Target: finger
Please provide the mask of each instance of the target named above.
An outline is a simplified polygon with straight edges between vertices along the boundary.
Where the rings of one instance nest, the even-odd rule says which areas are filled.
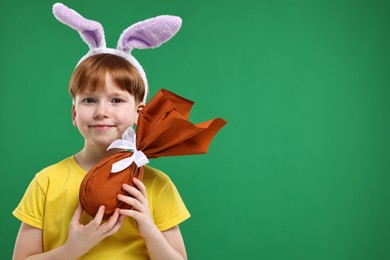
[[[128,209],[120,209],[119,213],[122,215],[130,217],[136,220],[139,220],[141,218],[142,214],[142,213],[139,212],[134,210]]]
[[[110,218],[104,225],[107,225],[110,230],[115,224],[117,222],[120,215],[119,213],[119,209],[116,209],[113,214]]]
[[[126,191],[132,196],[143,204],[144,204],[146,200],[143,194],[136,188],[129,185],[125,183],[125,184],[122,185],[122,188]]]
[[[118,211],[119,218],[117,218],[117,220],[115,224],[105,235],[108,236],[115,234],[122,226],[122,225],[124,221],[125,215],[120,215],[119,212],[119,208]]]
[[[107,222],[103,223],[99,228],[99,229],[101,232],[103,234],[111,230],[114,226],[116,222],[117,222],[120,215],[119,213],[119,209],[116,209]]]
[[[123,221],[124,223],[125,215],[120,214],[119,221],[122,225]],[[118,212],[120,213],[120,209]]]
[[[94,227],[92,228],[97,229],[100,225],[102,221],[104,214],[105,207],[103,205],[99,207],[98,211],[95,216],[95,217],[91,222],[87,224],[87,227]]]
[[[127,196],[123,196],[125,195],[118,194],[117,198],[121,201],[122,201],[131,206],[136,210],[138,211],[142,211],[144,207],[142,203],[138,200],[136,199],[138,198],[134,198]]]
[[[133,178],[133,182],[138,189],[145,198],[146,198],[147,194],[146,193],[146,188],[141,180],[137,179],[138,178]]]
[[[82,215],[83,209],[82,205],[79,202],[79,204],[73,215],[71,220],[71,224],[80,224],[80,219]]]

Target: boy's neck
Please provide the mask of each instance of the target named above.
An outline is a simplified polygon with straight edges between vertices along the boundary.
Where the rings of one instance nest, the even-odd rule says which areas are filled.
[[[104,149],[91,148],[91,147],[84,146],[84,148],[74,156],[75,159],[80,166],[82,168],[86,171],[88,171],[92,168],[103,159],[108,156],[112,154],[112,152],[109,152]]]

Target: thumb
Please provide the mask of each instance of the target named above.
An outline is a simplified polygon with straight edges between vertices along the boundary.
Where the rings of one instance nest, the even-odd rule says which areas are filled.
[[[72,219],[71,220],[71,224],[76,225],[80,224],[80,219],[82,215],[83,209],[82,205],[79,202],[79,204],[73,215]]]

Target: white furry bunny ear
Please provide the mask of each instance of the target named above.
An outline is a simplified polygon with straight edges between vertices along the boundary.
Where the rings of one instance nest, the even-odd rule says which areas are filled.
[[[91,20],[87,19],[83,17],[75,11],[69,8],[61,3],[57,3],[53,5],[53,13],[56,18],[61,22],[79,32],[82,38],[88,45],[90,49],[98,48],[102,48],[106,47],[104,32],[102,25],[98,22]]]
[[[127,52],[131,52],[135,48],[139,49],[154,48],[158,47],[165,42],[172,38],[179,30],[181,26],[182,21],[180,17],[174,16],[164,15],[155,17],[137,23],[127,28],[121,35],[118,42],[117,49]]]

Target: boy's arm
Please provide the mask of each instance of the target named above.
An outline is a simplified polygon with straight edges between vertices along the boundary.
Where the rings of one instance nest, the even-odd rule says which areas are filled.
[[[119,195],[118,199],[132,206],[132,209],[121,209],[119,213],[133,218],[137,221],[137,225],[140,235],[144,237],[150,258],[153,260],[185,260],[187,257],[184,242],[178,225],[175,226],[165,231],[161,232],[154,223],[150,213],[147,198],[146,189],[141,180],[134,178],[133,182],[137,188],[131,186],[126,184],[122,186],[132,197],[129,196]]]
[[[14,248],[13,259],[25,259],[27,256],[41,253],[43,252],[42,241],[42,230],[29,225],[22,222],[18,233]]]
[[[67,256],[69,257],[69,252],[73,252],[71,251],[67,252],[65,247],[60,247],[47,253],[43,253],[42,236],[42,230],[29,225],[25,223],[22,223],[19,230],[15,245],[13,257],[14,260],[23,259],[49,259],[54,257],[61,258]]]
[[[179,253],[182,258],[180,259],[187,259],[186,251],[185,246],[180,229],[178,225],[173,227],[172,228],[162,232],[162,234],[169,245]],[[154,251],[159,253],[157,254],[161,254],[161,250],[160,252],[158,248],[154,250]],[[150,244],[152,243],[150,240]]]
[[[103,239],[116,233],[122,225],[124,217],[119,215],[119,210],[116,210],[109,220],[105,223],[101,224],[104,213],[104,206],[100,207],[94,219],[86,225],[81,225],[80,220],[83,210],[82,206],[80,204],[74,214],[71,221],[69,231],[68,238],[64,245],[49,251],[43,253],[43,239],[42,230],[31,226],[22,222],[16,241],[13,258],[14,260],[23,259],[27,259],[31,260],[36,259],[42,260],[49,259],[74,259],[86,253]]]

